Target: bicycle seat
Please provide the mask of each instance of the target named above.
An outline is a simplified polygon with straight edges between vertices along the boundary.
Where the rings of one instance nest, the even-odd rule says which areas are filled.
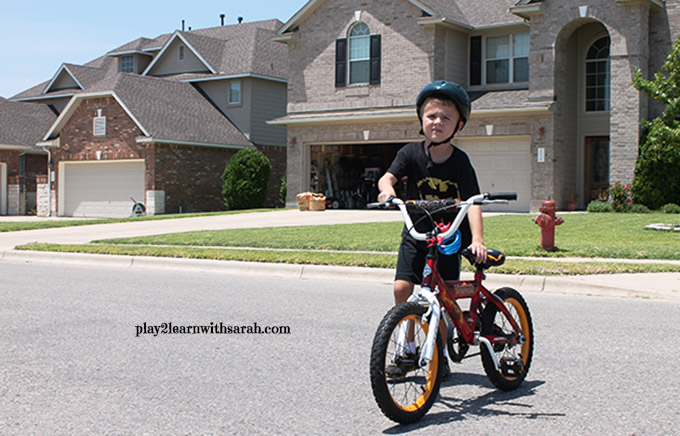
[[[461,255],[465,257],[473,266],[478,266],[483,269],[487,269],[491,267],[500,266],[504,263],[505,259],[505,255],[501,251],[490,249],[487,252],[487,258],[485,264],[477,264],[475,261],[475,256],[469,248],[464,248],[466,249],[461,250]]]

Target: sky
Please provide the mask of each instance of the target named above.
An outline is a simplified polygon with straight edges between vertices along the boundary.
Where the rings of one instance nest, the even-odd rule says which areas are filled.
[[[103,55],[115,48],[140,37],[154,38],[159,35],[180,30],[184,19],[186,28],[199,29],[221,25],[220,14],[225,14],[225,24],[237,24],[237,17],[243,17],[245,22],[272,19],[278,19],[285,23],[306,4],[308,0],[240,0],[236,1],[198,0],[191,1],[161,0],[116,0],[108,2],[97,2],[78,0],[0,0],[0,16],[2,20],[0,27],[0,97],[9,98],[27,89],[52,78],[62,63],[83,64]]]

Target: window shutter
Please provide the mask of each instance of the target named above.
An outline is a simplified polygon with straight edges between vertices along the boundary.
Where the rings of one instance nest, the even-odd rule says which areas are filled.
[[[470,38],[470,85],[481,85],[481,77],[482,57],[481,36],[475,36]]]
[[[381,46],[381,35],[371,35],[370,40],[370,84],[380,84],[380,68]]]
[[[335,87],[344,87],[346,84],[347,53],[347,38],[336,39],[336,55],[335,78]]]

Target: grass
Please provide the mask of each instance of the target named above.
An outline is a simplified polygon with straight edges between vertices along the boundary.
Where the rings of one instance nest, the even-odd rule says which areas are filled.
[[[680,234],[644,229],[647,224],[668,221],[669,214],[588,214],[565,214],[565,222],[556,228],[556,243],[558,250],[554,252],[547,252],[540,247],[540,229],[532,220],[530,215],[503,215],[484,218],[485,243],[489,247],[504,251],[507,256],[536,257],[592,257],[626,259],[657,259],[680,260]],[[402,225],[398,222],[256,229],[244,229],[192,232],[134,238],[116,239],[96,242],[111,244],[157,245],[223,247],[250,247],[280,249],[305,249],[389,252],[398,250]]]
[[[195,213],[173,214],[137,217],[115,218],[77,219],[49,220],[49,219],[42,220],[37,218],[35,221],[0,221],[0,232],[6,232],[31,230],[66,227],[102,224],[126,222],[160,220],[186,218],[241,213],[245,213],[269,211],[275,209],[252,209],[254,210],[236,211],[226,211]]]
[[[190,232],[154,236],[98,241],[94,244],[72,245],[29,244],[21,249],[114,254],[140,256],[155,256],[265,262],[394,268],[402,226],[400,222],[375,223]],[[515,274],[561,275],[654,272],[680,272],[680,265],[660,262],[656,263],[577,261],[557,261],[548,259],[565,257],[592,258],[680,260],[680,234],[676,233],[646,230],[644,225],[669,221],[669,214],[564,214],[565,223],[556,228],[556,242],[559,251],[549,253],[540,248],[540,228],[534,223],[531,215],[503,215],[484,218],[486,246],[504,251],[510,257],[502,267],[494,268],[493,272]],[[519,259],[512,257],[545,257],[547,260]]]

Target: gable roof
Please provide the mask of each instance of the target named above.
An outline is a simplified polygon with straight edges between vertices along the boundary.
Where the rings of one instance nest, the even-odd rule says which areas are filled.
[[[41,104],[14,102],[0,97],[0,148],[15,147],[27,147],[38,149],[35,144],[40,141],[42,137],[57,117],[47,106]]]
[[[517,23],[523,22],[520,18],[509,13],[509,8],[516,4],[518,0],[404,0],[421,9],[425,16],[418,21],[422,23],[449,23],[467,30],[472,30],[478,27],[495,26],[502,24]],[[325,0],[310,0],[278,30],[277,34],[282,35],[292,31]]]
[[[89,92],[92,85],[106,78],[118,74],[118,56],[134,53],[155,55],[154,61],[161,55],[161,51],[168,46],[172,38],[181,36],[214,72],[205,74],[181,74],[164,77],[171,80],[191,81],[197,79],[213,79],[228,76],[245,76],[254,75],[263,78],[287,81],[287,49],[271,39],[283,22],[276,19],[222,26],[183,32],[179,31],[161,35],[153,39],[139,38],[123,45],[81,66],[72,64],[63,64],[52,79],[41,83],[10,98],[17,101],[57,98],[66,98],[82,92]],[[67,89],[53,90],[51,86],[61,73],[67,74],[79,85],[77,89]]]
[[[215,27],[187,32],[177,31],[168,37],[159,53],[147,67],[142,75],[149,75],[152,71],[153,67],[164,55],[167,49],[175,40],[180,39],[186,46],[206,67],[211,73],[198,75],[186,74],[182,75],[181,80],[190,80],[195,77],[200,78],[219,76],[248,75],[256,75],[287,80],[287,50],[279,44],[273,43],[272,38],[275,34],[276,29],[283,24],[278,20],[266,20],[257,22]]]
[[[118,73],[96,84],[86,92],[75,95],[44,137],[44,142],[57,137],[81,102],[90,98],[112,97],[119,103],[144,134],[143,142],[162,142],[191,145],[233,147],[241,148],[253,145],[230,121],[204,98],[191,84],[150,77],[145,77],[127,73]]]

